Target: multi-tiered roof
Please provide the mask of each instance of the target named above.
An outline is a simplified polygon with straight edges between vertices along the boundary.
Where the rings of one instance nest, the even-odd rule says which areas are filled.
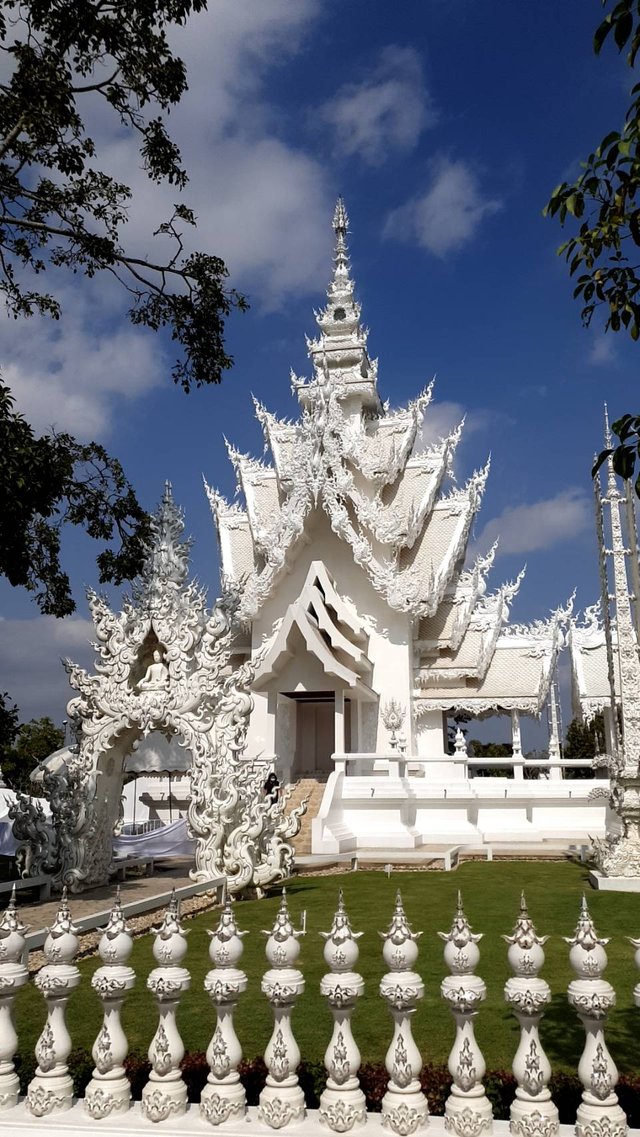
[[[406,614],[415,650],[415,710],[460,705],[481,711],[500,706],[538,712],[544,700],[559,641],[560,612],[536,626],[507,628],[508,612],[522,577],[488,594],[486,580],[496,547],[463,571],[471,527],[481,504],[490,462],[459,487],[448,477],[464,424],[436,442],[421,445],[421,427],[432,397],[432,384],[405,408],[393,412],[379,399],[376,360],[370,359],[359,303],[355,300],[346,242],[349,221],[341,199],[334,213],[335,248],[334,265],[325,307],[315,315],[320,334],[306,343],[314,372],[308,382],[292,374],[292,385],[302,408],[297,422],[279,419],[256,401],[255,408],[273,464],[264,463],[227,446],[245,506],[228,503],[217,491],[207,488],[219,535],[224,586],[240,590],[240,618],[247,624],[257,617],[308,539],[309,521],[315,511],[324,510],[334,533],[349,546],[353,558],[391,609]]]

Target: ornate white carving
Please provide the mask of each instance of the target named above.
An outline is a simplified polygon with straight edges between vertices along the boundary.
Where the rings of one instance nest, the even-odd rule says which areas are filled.
[[[324,959],[330,970],[321,980],[320,992],[327,999],[333,1018],[333,1033],[324,1057],[328,1078],[320,1099],[319,1120],[335,1132],[343,1132],[365,1124],[367,1106],[356,1075],[360,1065],[360,1053],[353,1037],[351,1026],[351,1017],[357,1000],[364,992],[364,980],[354,969],[359,955],[357,941],[363,933],[353,933],[345,908],[342,891],[339,891],[337,908],[330,931],[321,934],[324,940]]]
[[[288,910],[284,888],[281,903],[272,929],[263,933],[268,937],[265,951],[270,967],[263,977],[261,988],[273,1004],[274,1028],[264,1055],[268,1071],[266,1082],[259,1099],[259,1117],[273,1128],[280,1128],[295,1119],[305,1117],[304,1095],[298,1081],[297,1070],[300,1059],[300,1052],[291,1027],[291,1017],[295,1001],[304,990],[305,982],[301,972],[294,967],[300,948],[298,939],[304,932],[294,930]]]
[[[246,990],[247,980],[245,973],[237,966],[243,952],[242,937],[248,933],[238,930],[232,905],[228,901],[222,911],[217,928],[210,934],[209,956],[214,966],[205,976],[204,987],[216,1009],[216,1027],[207,1051],[207,1059],[210,1069],[206,1085],[202,1091],[200,1109],[201,1115],[212,1124],[220,1124],[231,1116],[243,1115],[246,1110],[246,1098],[238,1072],[238,1064],[242,1056],[242,1050],[234,1028],[233,1016],[239,995]]]
[[[255,668],[247,663],[231,673],[229,666],[233,614],[238,604],[231,594],[209,612],[201,588],[187,580],[189,544],[183,538],[183,520],[167,487],[159,510],[152,524],[153,534],[143,574],[119,615],[111,612],[105,600],[90,592],[89,602],[96,631],[98,661],[93,675],[68,662],[69,679],[79,693],[68,705],[77,740],[63,771],[43,773],[43,785],[50,802],[55,830],[55,844],[45,842],[38,808],[18,801],[16,823],[20,835],[30,842],[29,874],[55,868],[56,880],[73,890],[107,881],[111,861],[112,835],[120,794],[98,792],[99,779],[110,776],[122,779],[122,762],[134,739],[156,730],[176,736],[191,756],[188,826],[196,841],[195,880],[206,880],[226,873],[232,894],[250,885],[261,886],[288,876],[294,852],[287,840],[299,831],[300,810],[285,818],[282,802],[267,800],[262,793],[262,773],[241,759],[252,701],[249,689]],[[115,758],[116,774],[107,775],[107,763]]]
[[[13,1014],[14,1003],[17,992],[28,981],[28,970],[23,961],[25,949],[25,934],[28,929],[20,920],[16,909],[15,892],[14,886],[8,906],[0,921],[0,1111],[10,1108],[17,1103],[19,1092],[19,1080],[14,1067],[13,1059],[17,1046],[18,1040],[15,1028]]]
[[[418,1001],[424,995],[424,986],[419,975],[412,969],[418,958],[418,939],[421,933],[414,933],[408,923],[399,890],[394,913],[387,932],[378,934],[383,938],[383,958],[388,970],[380,982],[380,994],[387,1001],[394,1025],[393,1036],[385,1058],[385,1064],[389,1079],[382,1103],[382,1125],[401,1135],[427,1124],[428,1114],[427,1101],[420,1088],[419,1077],[423,1059],[412,1035],[411,1021]]]
[[[38,985],[44,996],[47,1006],[47,1019],[36,1047],[37,1069],[28,1089],[25,1104],[27,1110],[38,1117],[50,1112],[66,1110],[72,1106],[73,1084],[66,1064],[72,1045],[65,1021],[66,1006],[71,992],[80,983],[80,972],[73,963],[79,943],[68,905],[65,889],[56,916],[44,943],[44,954],[47,962],[38,975]]]
[[[548,1085],[551,1068],[539,1038],[539,1023],[543,1013],[551,998],[550,987],[537,975],[545,960],[543,946],[549,937],[538,935],[528,912],[523,892],[521,899],[520,910],[512,935],[502,937],[509,944],[508,957],[514,976],[507,981],[504,992],[505,1000],[512,1008],[520,1025],[520,1042],[513,1061],[513,1071],[518,1083],[516,1094],[510,1113],[512,1131],[529,1137],[529,1132],[551,1137],[559,1131],[558,1112],[552,1101]]]
[[[482,935],[473,933],[464,912],[460,892],[451,930],[447,933],[437,933],[445,943],[444,956],[451,973],[441,983],[441,994],[451,1009],[456,1025],[456,1035],[447,1065],[453,1079],[452,1089],[445,1105],[445,1128],[461,1137],[473,1137],[483,1131],[490,1131],[492,1124],[492,1109],[482,1084],[486,1066],[475,1037],[473,1021],[478,1003],[486,997],[485,983],[473,973],[481,955],[477,946]]]
[[[190,984],[189,972],[180,965],[187,951],[187,944],[184,929],[180,926],[178,903],[174,893],[167,908],[161,926],[151,929],[155,934],[153,949],[154,958],[162,965],[150,973],[147,984],[157,1001],[159,1018],[157,1030],[149,1046],[148,1055],[152,1067],[149,1079],[142,1092],[142,1112],[149,1120],[157,1122],[171,1115],[179,1115],[185,1112],[187,1104],[187,1088],[180,1071],[180,1063],[184,1055],[184,1047],[176,1023],[177,1006],[182,993],[188,989]]]
[[[609,1009],[615,1005],[615,994],[610,984],[601,977],[607,965],[606,945],[609,940],[599,938],[589,912],[586,900],[583,896],[578,923],[573,937],[565,938],[570,947],[569,961],[578,978],[569,983],[568,994],[569,1001],[579,1015],[585,1030],[585,1044],[577,1071],[583,1086],[582,1101],[577,1112],[576,1133],[583,1137],[589,1133],[598,1134],[601,1126],[626,1127],[626,1117],[618,1102],[614,1088],[618,1079],[618,1072],[606,1046],[604,1030]]]
[[[93,975],[91,985],[103,1002],[103,1023],[93,1048],[95,1069],[85,1092],[85,1108],[91,1117],[102,1117],[115,1110],[127,1110],[131,1099],[130,1087],[123,1064],[128,1050],[128,1043],[120,1021],[121,1010],[126,992],[132,989],[135,982],[135,972],[127,964],[133,942],[122,912],[118,888],[108,923],[98,945],[102,965]]]

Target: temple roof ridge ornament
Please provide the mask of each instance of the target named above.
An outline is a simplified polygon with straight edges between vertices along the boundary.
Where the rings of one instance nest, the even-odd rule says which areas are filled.
[[[150,537],[144,563],[140,576],[133,584],[132,591],[134,599],[138,604],[151,607],[165,603],[163,594],[165,589],[178,590],[186,583],[189,571],[189,556],[192,543],[191,538],[184,538],[184,513],[173,500],[171,483],[166,480],[161,502],[150,523]]]

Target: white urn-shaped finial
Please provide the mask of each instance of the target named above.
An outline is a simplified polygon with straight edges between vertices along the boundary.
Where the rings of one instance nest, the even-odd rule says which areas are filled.
[[[120,889],[118,886],[113,906],[110,913],[108,921],[98,945],[98,953],[105,964],[125,964],[130,956],[133,946],[133,940],[122,911]]]
[[[399,889],[396,895],[395,908],[387,931],[378,933],[384,941],[382,952],[383,959],[390,971],[407,971],[411,969],[418,957],[418,948],[417,941],[423,932],[413,932],[408,922]]]
[[[181,926],[179,918],[179,903],[174,889],[160,926],[150,928],[156,938],[153,945],[153,955],[159,964],[168,965],[179,965],[185,957],[188,946],[186,939],[187,931]]]
[[[72,922],[68,901],[66,885],[62,893],[60,903],[53,923],[48,930],[43,949],[44,954],[48,961],[54,963],[69,963],[74,959],[79,947],[79,941],[77,935],[78,929]]]
[[[608,938],[599,938],[597,933],[587,905],[586,897],[583,896],[578,920],[573,937],[564,937],[566,942],[570,945],[569,957],[571,965],[579,978],[597,978],[602,974],[607,965],[607,954],[604,947],[609,942]]]
[[[227,901],[222,911],[218,925],[215,930],[207,932],[210,938],[209,949],[209,957],[214,966],[227,968],[234,967],[241,959],[244,949],[242,939],[248,932],[239,930],[236,923],[234,911],[231,902]]]
[[[472,974],[480,959],[480,952],[477,945],[482,938],[482,933],[477,934],[473,933],[463,909],[461,894],[458,890],[456,910],[449,933],[438,932],[438,936],[445,942],[444,955],[445,962],[453,975],[468,975]]]
[[[543,946],[548,941],[548,936],[538,936],[537,932],[528,912],[524,891],[521,895],[519,914],[511,936],[503,935],[503,940],[510,945],[507,954],[510,966],[515,976],[527,978],[536,976],[544,964],[545,958]]]
[[[332,927],[328,933],[320,932],[321,937],[325,940],[323,953],[326,964],[335,972],[346,972],[351,970],[357,961],[359,954],[359,950],[356,941],[362,936],[362,932],[353,933],[345,907],[342,889],[338,895],[338,905],[333,920]]]
[[[9,903],[0,920],[0,963],[18,963],[22,961],[25,945],[25,935],[30,926],[22,923],[17,912],[15,884],[11,892]]]
[[[286,891],[283,887],[280,906],[273,927],[270,931],[264,929],[262,933],[268,937],[265,952],[267,960],[273,967],[283,967],[292,966],[298,957],[300,950],[298,939],[304,933],[302,929],[294,931],[287,904]]]

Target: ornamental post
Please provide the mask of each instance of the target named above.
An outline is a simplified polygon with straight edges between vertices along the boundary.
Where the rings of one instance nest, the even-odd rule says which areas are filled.
[[[246,1095],[237,1069],[243,1052],[234,1027],[233,1016],[240,995],[247,989],[247,976],[237,965],[243,953],[242,937],[248,933],[238,930],[231,902],[227,901],[221,914],[217,928],[210,933],[209,955],[214,966],[205,977],[204,988],[216,1009],[216,1027],[206,1053],[209,1069],[206,1086],[201,1090],[200,1115],[212,1124],[217,1125],[229,1119],[243,1117],[246,1111]]]
[[[46,1001],[47,1019],[35,1049],[38,1066],[29,1087],[25,1102],[26,1109],[36,1117],[70,1109],[73,1101],[73,1083],[66,1064],[72,1045],[65,1019],[66,1006],[72,990],[80,983],[79,969],[72,962],[78,950],[77,928],[72,923],[65,886],[54,922],[48,932],[43,949],[47,964],[36,974],[35,983]]]
[[[414,933],[407,920],[399,890],[394,911],[387,933],[378,933],[384,940],[382,955],[388,970],[380,982],[380,993],[387,1002],[394,1024],[394,1033],[384,1062],[390,1078],[382,1102],[382,1125],[403,1137],[414,1132],[428,1121],[428,1102],[420,1089],[419,1076],[422,1065],[421,1054],[413,1038],[411,1022],[418,1001],[424,995],[424,985],[419,975],[412,970],[418,956],[417,940],[422,933]]]
[[[108,922],[98,946],[98,951],[103,964],[95,973],[90,983],[103,1004],[103,1023],[92,1050],[95,1066],[92,1077],[85,1092],[85,1109],[92,1118],[98,1119],[108,1116],[111,1112],[124,1113],[129,1107],[131,1096],[130,1085],[123,1065],[128,1049],[128,1042],[121,1024],[120,1014],[125,995],[135,984],[135,972],[126,964],[133,948],[133,941],[121,909],[120,892],[118,887]]]
[[[584,896],[574,936],[564,938],[570,946],[569,960],[578,978],[569,983],[568,994],[569,1003],[576,1011],[585,1028],[585,1044],[578,1068],[578,1073],[583,1086],[582,1100],[577,1112],[576,1137],[623,1137],[627,1131],[626,1116],[620,1106],[614,1089],[619,1075],[605,1042],[604,1028],[609,1011],[615,1005],[616,997],[612,985],[601,977],[608,963],[605,949],[608,939],[599,939]]]
[[[482,934],[473,934],[463,910],[461,894],[458,893],[457,907],[450,933],[437,933],[445,943],[444,958],[451,972],[441,983],[441,993],[453,1015],[456,1027],[456,1037],[447,1064],[454,1081],[445,1106],[445,1129],[461,1137],[475,1137],[492,1131],[492,1108],[481,1082],[487,1067],[475,1037],[473,1021],[477,1013],[477,1006],[486,996],[486,987],[482,979],[473,973],[481,956],[477,944]]]
[[[153,947],[153,954],[160,966],[151,971],[146,984],[156,999],[159,1020],[157,1029],[149,1047],[148,1056],[152,1067],[148,1081],[142,1091],[141,1112],[149,1121],[159,1122],[186,1112],[187,1088],[179,1068],[184,1052],[184,1046],[176,1024],[176,1014],[179,1000],[190,984],[189,972],[180,965],[187,951],[186,935],[180,924],[178,902],[174,891],[161,926],[152,929],[156,936]]]
[[[293,929],[286,901],[286,890],[283,889],[280,907],[272,930],[262,932],[268,937],[265,952],[267,960],[272,966],[264,974],[260,988],[272,1005],[274,1017],[274,1028],[264,1055],[268,1071],[265,1086],[259,1097],[259,1118],[271,1127],[277,1129],[305,1117],[305,1099],[298,1080],[297,1071],[301,1055],[292,1031],[291,1018],[295,1001],[304,990],[305,982],[301,972],[293,967],[301,949],[297,939],[304,934],[304,928],[298,931]]]
[[[361,975],[353,970],[359,955],[357,940],[363,933],[353,933],[345,908],[342,889],[338,895],[338,904],[330,932],[321,934],[325,941],[323,955],[330,972],[322,977],[320,988],[321,994],[326,997],[334,1020],[332,1037],[325,1053],[324,1060],[328,1075],[326,1086],[320,1098],[319,1120],[335,1132],[344,1132],[366,1124],[366,1102],[357,1077],[361,1056],[352,1034],[351,1019],[356,1002],[364,990],[364,981]]]
[[[13,1059],[17,1046],[18,1040],[14,1024],[13,1013],[14,1003],[17,991],[28,981],[28,969],[22,962],[25,946],[24,935],[28,929],[20,920],[16,912],[15,889],[14,885],[8,906],[0,921],[0,1111],[9,1108],[17,1104],[19,1092],[19,1079],[15,1071]]]
[[[517,1081],[516,1095],[510,1111],[510,1132],[521,1137],[555,1137],[559,1130],[558,1111],[551,1099],[548,1083],[551,1073],[551,1067],[539,1038],[539,1023],[551,998],[549,985],[537,975],[545,960],[544,946],[549,936],[539,936],[528,913],[525,897],[522,892],[519,914],[512,935],[501,937],[509,944],[508,959],[514,974],[505,984],[504,997],[517,1019],[520,1027],[520,1042],[513,1061],[513,1072]]]

